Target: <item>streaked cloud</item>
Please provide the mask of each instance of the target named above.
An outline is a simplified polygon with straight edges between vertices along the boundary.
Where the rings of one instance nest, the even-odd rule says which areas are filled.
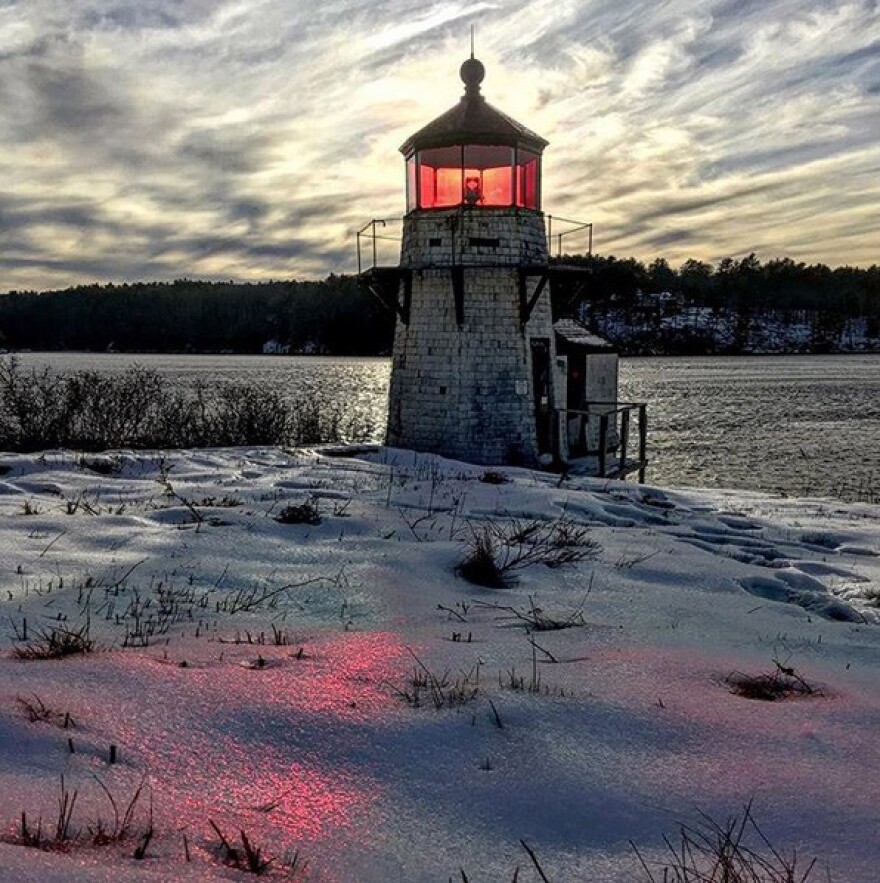
[[[372,217],[401,215],[404,169],[397,148],[407,136],[459,99],[458,65],[467,53],[469,26],[476,24],[478,54],[489,69],[483,89],[489,100],[552,141],[545,158],[545,210],[595,222],[595,246],[602,252],[680,260],[748,254],[866,265],[880,261],[877,216],[880,192],[880,13],[874,0],[709,0],[705,3],[584,0],[499,0],[495,2],[287,2],[264,0],[0,0],[0,288],[46,288],[86,281],[189,277],[256,279],[317,276],[354,269],[354,231]]]

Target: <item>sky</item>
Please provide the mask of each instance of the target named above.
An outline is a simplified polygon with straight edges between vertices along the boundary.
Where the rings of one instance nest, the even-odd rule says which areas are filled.
[[[463,92],[457,69],[469,52],[470,26],[476,26],[476,53],[488,69],[482,92],[490,102],[551,141],[544,155],[544,211],[594,224],[594,249],[622,257],[717,260],[725,256],[791,257],[799,261],[868,266],[880,262],[880,11],[877,0],[506,0],[502,2],[319,0],[0,0],[0,289],[47,289],[82,283],[190,277],[245,280],[317,277],[356,270],[355,232],[372,218],[400,217],[404,210],[404,165],[398,149],[406,137],[454,104]]]

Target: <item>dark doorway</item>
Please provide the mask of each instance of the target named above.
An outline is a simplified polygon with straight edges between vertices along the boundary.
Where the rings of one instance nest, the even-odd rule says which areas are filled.
[[[586,356],[582,353],[568,354],[567,395],[567,409],[572,410],[583,410],[585,403],[586,375]]]
[[[537,444],[539,454],[552,453],[552,417],[550,371],[550,342],[548,338],[530,338],[531,349],[533,388],[536,426]]]

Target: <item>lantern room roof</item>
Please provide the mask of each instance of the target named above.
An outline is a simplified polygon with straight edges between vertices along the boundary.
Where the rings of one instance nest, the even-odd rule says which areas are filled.
[[[457,104],[411,136],[399,149],[406,157],[418,150],[460,144],[487,144],[519,146],[541,153],[548,142],[534,132],[488,103],[480,93],[480,85],[485,73],[482,63],[471,56],[461,67],[460,74],[466,86],[465,93]]]

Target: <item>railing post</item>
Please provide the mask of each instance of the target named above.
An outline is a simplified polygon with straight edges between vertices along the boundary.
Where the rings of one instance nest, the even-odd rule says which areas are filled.
[[[640,466],[638,476],[639,483],[644,485],[645,481],[646,466],[647,460],[646,456],[647,434],[647,408],[645,404],[638,405],[639,415],[639,458]]]
[[[373,265],[374,269],[377,265],[377,248],[376,227],[377,221],[373,219],[372,224],[372,243]]]
[[[553,408],[551,411],[550,423],[551,427],[551,442],[552,452],[556,461],[560,463],[563,462],[562,456],[561,435],[561,419],[562,415],[558,409]]]
[[[358,231],[356,238],[357,244],[357,256],[358,276],[362,273],[361,245],[361,231]]]
[[[626,473],[626,461],[630,420],[630,409],[626,408],[621,413],[620,444],[619,468],[621,477],[625,479]]]
[[[608,431],[609,422],[607,413],[600,414],[599,431],[599,440],[598,461],[599,477],[606,477],[606,466]]]

